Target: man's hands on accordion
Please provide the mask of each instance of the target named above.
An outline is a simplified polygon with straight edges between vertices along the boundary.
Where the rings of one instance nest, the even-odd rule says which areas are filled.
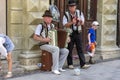
[[[47,38],[44,38],[44,42],[51,42],[51,40],[48,36]]]

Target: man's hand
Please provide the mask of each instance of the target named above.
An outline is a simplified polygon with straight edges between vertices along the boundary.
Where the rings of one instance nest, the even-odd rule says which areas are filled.
[[[79,26],[84,24],[82,20],[79,18],[77,18],[77,23],[78,21],[77,25]]]
[[[91,41],[89,41],[88,44],[91,45]]]
[[[48,38],[44,38],[44,42],[50,42],[51,40],[51,39],[47,37]]]
[[[77,19],[75,18],[72,19],[73,24],[76,24],[77,23]]]

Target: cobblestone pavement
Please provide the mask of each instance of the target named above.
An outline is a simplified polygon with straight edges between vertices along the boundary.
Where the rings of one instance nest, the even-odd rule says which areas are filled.
[[[116,59],[118,60],[114,60],[105,62],[98,63],[93,65],[92,64],[90,68],[86,69],[81,69],[80,73],[81,72],[82,73],[78,76],[74,75],[74,71],[69,69],[65,69],[67,70],[66,72],[62,72],[62,74],[60,75],[56,75],[50,72],[43,72],[41,71],[34,73],[21,76],[14,77],[9,79],[4,79],[7,80],[120,80],[120,59]],[[1,80],[2,80],[2,78],[0,79]]]

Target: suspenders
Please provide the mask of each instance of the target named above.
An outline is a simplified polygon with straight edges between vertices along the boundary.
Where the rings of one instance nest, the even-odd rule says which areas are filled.
[[[68,22],[70,22],[72,19],[73,18],[69,11],[68,11],[66,12],[65,13],[65,17],[66,17]],[[80,17],[81,16],[81,12],[78,10],[77,9],[75,15],[76,13],[76,17]],[[71,28],[73,32],[76,31],[74,32],[78,32],[78,26],[76,30],[73,29],[74,25],[72,25]]]
[[[40,36],[43,31],[44,29],[45,31],[45,35],[47,38],[48,34],[48,27],[45,26],[48,26],[44,23],[39,23],[42,25],[42,29],[40,34]],[[50,23],[50,28],[53,29],[54,28],[52,23],[51,25]]]

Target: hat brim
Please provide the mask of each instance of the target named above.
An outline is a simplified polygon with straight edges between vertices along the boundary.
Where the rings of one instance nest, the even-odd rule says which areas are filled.
[[[41,17],[51,17],[52,18],[54,16],[50,15],[44,15]]]
[[[76,3],[71,3],[73,4],[68,4],[68,6],[76,6]]]

